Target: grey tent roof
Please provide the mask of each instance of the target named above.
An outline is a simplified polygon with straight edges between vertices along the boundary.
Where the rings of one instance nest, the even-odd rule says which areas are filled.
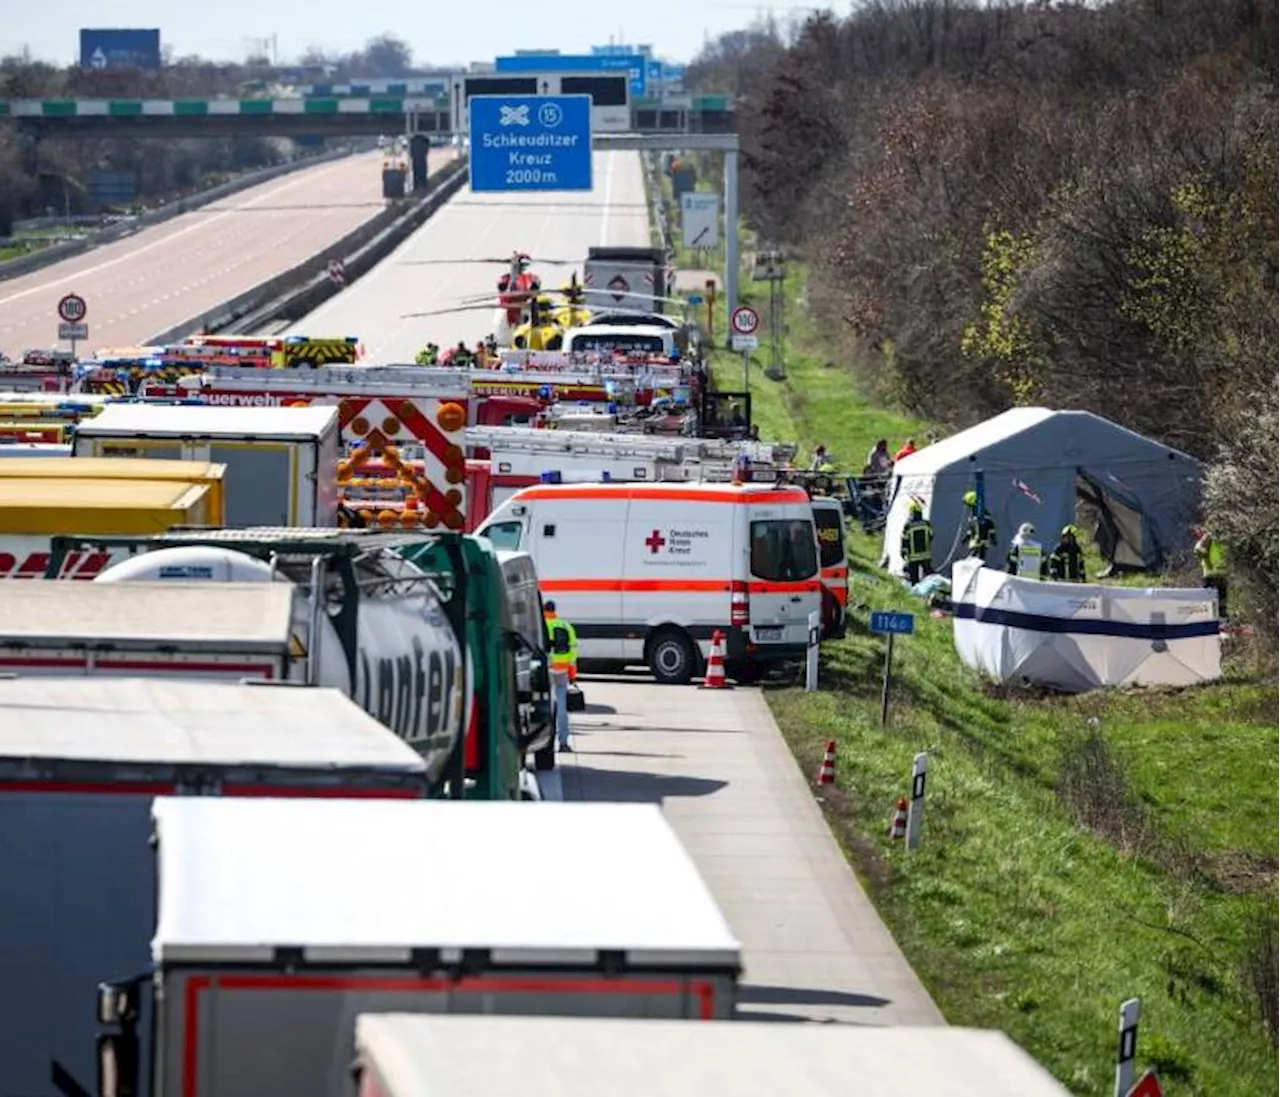
[[[1103,463],[1144,463],[1161,457],[1197,464],[1191,457],[1088,411],[1060,411],[1030,407],[1014,408],[909,455],[895,464],[894,474],[903,477],[934,474],[961,465],[974,465],[985,470],[1028,470]]]

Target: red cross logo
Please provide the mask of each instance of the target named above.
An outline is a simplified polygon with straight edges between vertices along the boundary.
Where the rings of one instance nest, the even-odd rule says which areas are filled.
[[[660,550],[662,546],[666,544],[666,539],[662,537],[659,530],[655,529],[649,538],[646,539],[644,543],[648,546],[652,554],[657,554]]]

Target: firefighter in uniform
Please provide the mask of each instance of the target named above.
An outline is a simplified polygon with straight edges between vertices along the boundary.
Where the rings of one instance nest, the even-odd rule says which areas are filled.
[[[965,493],[963,500],[970,511],[966,529],[968,554],[970,558],[980,558],[985,566],[987,560],[987,554],[997,546],[997,533],[994,521],[984,509],[980,509],[976,491],[970,490]]]
[[[920,503],[912,501],[908,513],[909,519],[902,532],[901,547],[902,556],[905,562],[908,583],[913,586],[922,580],[931,568],[934,531],[930,522],[923,517],[923,509]]]
[[[544,617],[550,642],[549,667],[556,713],[556,729],[558,748],[561,752],[571,751],[568,695],[570,683],[577,678],[578,641],[576,631],[570,622],[558,616],[555,601],[547,600],[544,605]]]
[[[1052,580],[1062,582],[1086,582],[1086,574],[1083,553],[1078,541],[1077,529],[1073,524],[1062,528],[1060,539],[1048,558],[1049,575]]]
[[[1034,526],[1030,523],[1022,523],[1011,544],[1006,561],[1007,573],[1024,578],[1043,579],[1047,573],[1047,564],[1043,545],[1037,540]]]

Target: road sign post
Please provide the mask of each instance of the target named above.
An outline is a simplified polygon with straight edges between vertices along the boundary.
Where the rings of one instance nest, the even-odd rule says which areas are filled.
[[[920,846],[924,811],[928,761],[927,752],[919,752],[914,759],[910,802],[908,810],[907,831],[907,849],[912,852]],[[890,643],[894,634],[890,633]]]
[[[759,324],[759,317],[755,310],[747,305],[734,308],[730,316],[731,347],[743,353],[743,391],[749,391],[749,353],[758,347],[758,338],[755,334]]]
[[[470,185],[473,193],[591,191],[593,183],[592,172],[591,99],[589,95],[559,96],[473,96],[469,101],[470,143],[469,154]]]
[[[1141,1014],[1141,999],[1133,998],[1123,1002],[1120,1011],[1114,1092],[1116,1097],[1128,1097],[1134,1085],[1135,1065],[1139,1023]]]
[[[808,624],[808,639],[806,657],[806,669],[805,692],[817,692],[818,686],[820,635],[821,631],[819,611],[809,613]]]
[[[872,611],[870,618],[870,632],[877,634],[883,634],[887,636],[882,686],[881,711],[881,726],[888,726],[889,707],[892,678],[892,664],[894,645],[894,638],[896,634],[911,635],[914,631],[914,614],[885,611]]]
[[[57,312],[60,322],[58,328],[58,340],[71,342],[71,353],[74,359],[77,341],[88,339],[88,327],[84,322],[87,316],[87,304],[85,299],[76,294],[67,294],[60,299],[57,305]]]

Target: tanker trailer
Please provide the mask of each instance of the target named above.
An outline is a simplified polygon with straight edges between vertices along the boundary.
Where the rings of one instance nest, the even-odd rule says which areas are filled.
[[[477,667],[473,652],[467,649],[466,619],[476,598],[459,535],[352,530],[263,528],[257,529],[180,531],[151,538],[56,538],[49,573],[64,555],[88,543],[107,545],[124,559],[103,572],[94,582],[291,582],[301,590],[295,601],[291,681],[338,688],[422,754],[436,794],[481,799],[520,799],[525,775],[518,750],[500,748],[517,736],[511,678],[502,667]],[[394,551],[399,542],[438,536],[458,578],[446,589]],[[465,768],[464,740],[470,735],[491,747]]]

